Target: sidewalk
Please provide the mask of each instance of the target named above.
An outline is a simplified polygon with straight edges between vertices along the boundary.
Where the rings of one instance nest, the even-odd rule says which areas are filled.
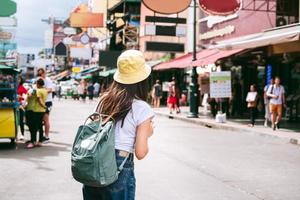
[[[216,123],[215,120],[211,116],[209,111],[205,115],[203,108],[199,107],[199,118],[187,118],[189,111],[189,107],[181,107],[181,114],[176,114],[170,115],[169,110],[165,107],[161,108],[155,108],[154,110],[157,115],[168,117],[172,116],[173,119],[183,121],[200,125],[208,128],[221,129],[231,131],[246,132],[251,133],[258,134],[262,136],[277,137],[285,140],[293,144],[300,145],[300,125],[293,124],[288,124],[288,129],[286,128],[287,124],[283,124],[283,127],[278,130],[274,131],[269,127],[263,127],[263,119],[258,119],[256,127],[248,127],[249,119],[227,119],[227,123]]]

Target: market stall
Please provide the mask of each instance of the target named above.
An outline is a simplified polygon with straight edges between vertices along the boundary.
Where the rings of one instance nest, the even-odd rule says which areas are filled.
[[[10,66],[0,65],[0,138],[5,138],[10,139],[12,143],[14,143],[17,135],[17,124],[18,106],[19,106],[18,101],[17,95],[18,75],[19,71],[15,68]]]

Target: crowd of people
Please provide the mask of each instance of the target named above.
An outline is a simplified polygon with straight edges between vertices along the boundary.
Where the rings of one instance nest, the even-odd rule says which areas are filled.
[[[279,83],[281,82],[279,77],[275,77],[270,80],[268,84],[264,87],[263,100],[265,112],[265,117],[264,126],[268,127],[270,121],[273,131],[279,128],[282,117],[282,113],[283,107],[286,107],[285,91],[283,86]],[[231,99],[227,98],[221,98],[217,99],[213,98],[208,98],[207,102],[210,106],[211,114],[215,117],[218,111],[220,110],[228,115],[235,116],[235,115],[242,116],[242,86],[240,85],[238,80],[234,80],[232,90],[233,88],[233,96]],[[168,88],[167,104],[170,114],[177,113],[181,113],[180,105],[184,105],[186,101],[186,98],[184,94],[182,94],[174,76],[172,79],[168,84]],[[258,114],[260,100],[260,96],[256,85],[252,84],[249,89],[249,91],[245,100],[246,102],[250,117],[250,122],[247,126],[254,127]],[[160,108],[161,100],[163,96],[162,87],[160,81],[156,79],[156,81],[152,88],[151,92],[152,100],[152,104],[154,108]]]
[[[43,143],[47,143],[51,140],[49,138],[50,126],[50,122],[49,117],[53,103],[52,104],[53,98],[54,84],[50,78],[46,77],[46,73],[45,69],[41,68],[37,70],[37,76],[36,81],[31,85],[27,85],[25,88],[22,78],[19,78],[18,90],[19,104],[20,102],[19,113],[19,120],[20,124],[21,136],[17,139],[24,140],[24,134],[25,130],[24,128],[25,124],[27,125],[30,133],[30,140],[26,142],[26,148],[31,149],[35,147],[41,147]]]
[[[93,83],[92,81],[88,82],[84,81],[86,80],[81,80],[77,88],[74,88],[75,92],[77,90],[78,95],[78,99],[85,101],[87,96],[89,98],[89,100],[93,100],[94,97],[99,97],[101,90],[100,84],[97,82]]]
[[[167,104],[170,114],[177,113],[177,114],[181,112],[180,107],[180,106],[185,104],[186,98],[184,94],[181,94],[181,92],[178,84],[174,76],[172,79],[168,84],[168,91]],[[151,94],[152,100],[152,104],[154,108],[159,108],[161,103],[161,98],[162,100],[163,94],[161,84],[159,80],[156,80],[156,81],[152,88]]]
[[[275,78],[270,80],[270,83],[265,86],[264,89],[264,95],[265,115],[265,119],[264,126],[268,128],[268,122],[271,122],[271,126],[273,130],[275,130],[279,128],[282,117],[283,106],[284,107],[286,107],[286,103],[285,92],[284,88],[281,84],[280,85],[281,81],[279,77],[275,77]],[[255,123],[255,120],[257,116],[258,102],[259,96],[257,92],[255,84],[250,86],[250,90],[248,93],[246,101],[247,101],[247,108],[248,106],[250,112],[251,124],[248,124],[253,127]]]

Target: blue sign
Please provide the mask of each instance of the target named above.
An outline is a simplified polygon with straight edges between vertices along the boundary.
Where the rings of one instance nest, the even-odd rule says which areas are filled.
[[[17,44],[16,43],[0,42],[0,51],[6,51],[4,52],[11,50],[16,50],[17,48]]]
[[[269,63],[267,66],[267,81],[266,79],[267,85],[271,84],[272,74],[272,67]]]

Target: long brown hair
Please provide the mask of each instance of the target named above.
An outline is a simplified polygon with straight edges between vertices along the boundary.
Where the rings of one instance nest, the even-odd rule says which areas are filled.
[[[122,84],[115,81],[114,81],[104,94],[102,95],[101,96],[96,110],[101,114],[107,115],[110,116],[106,119],[112,118],[116,121],[122,120],[122,126],[126,116],[131,109],[132,108],[132,104],[134,99],[139,99],[145,101],[147,101],[148,91],[148,79],[145,79],[145,80],[138,83],[132,84]]]

